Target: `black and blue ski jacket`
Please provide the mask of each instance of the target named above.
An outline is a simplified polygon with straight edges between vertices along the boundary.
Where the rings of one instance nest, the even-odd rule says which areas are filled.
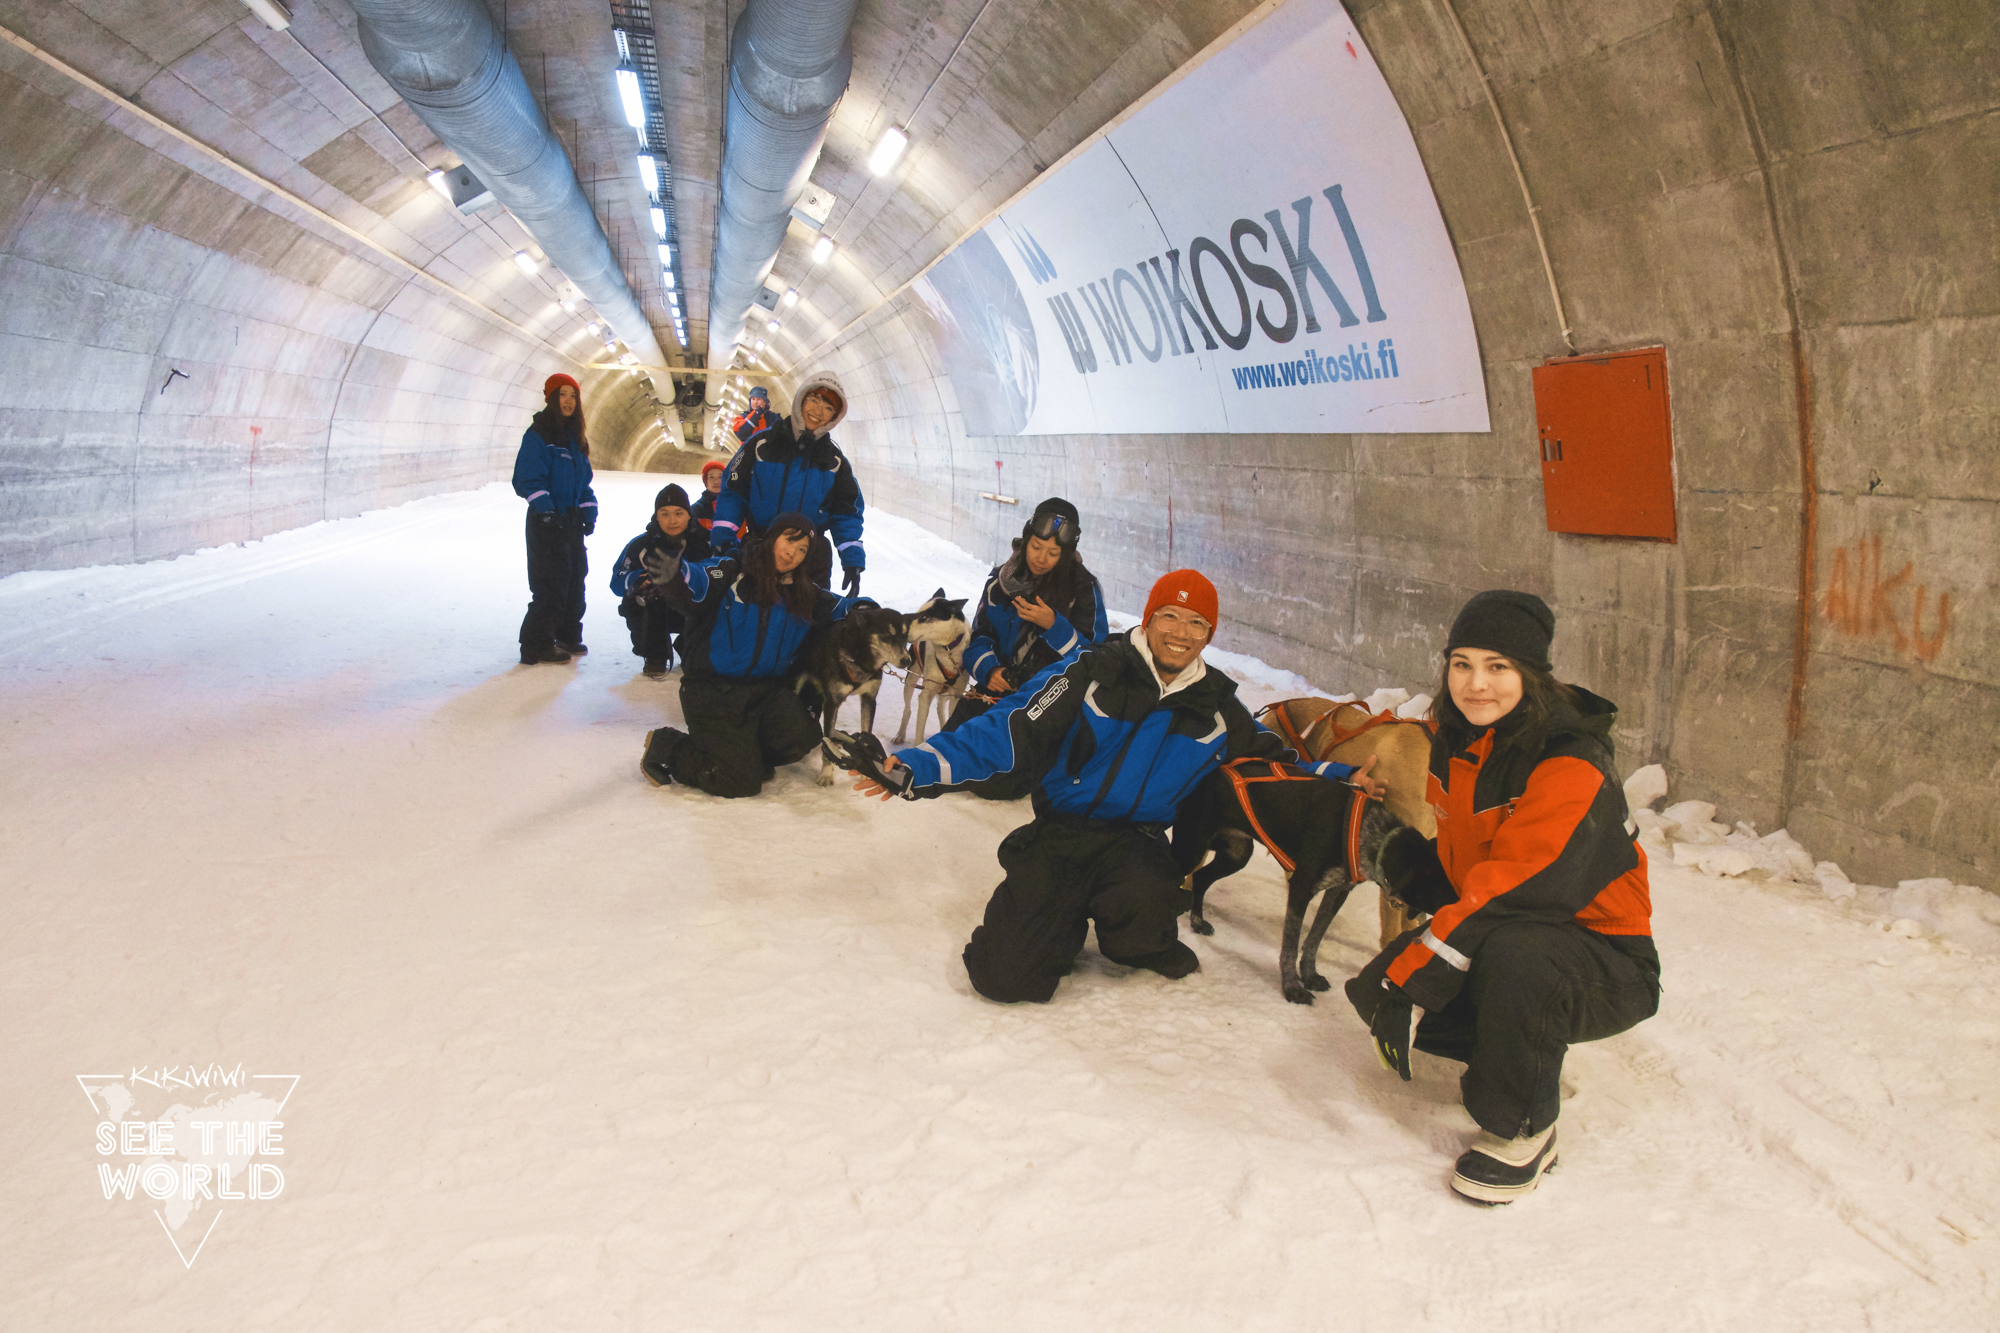
[[[558,513],[581,510],[588,521],[595,522],[597,503],[591,483],[593,473],[589,459],[582,451],[547,442],[537,429],[530,427],[524,434],[512,474],[512,484],[517,494],[527,501],[531,510]]]
[[[1068,607],[1054,606],[1055,620],[1046,631],[1020,617],[1011,600],[1000,588],[1002,564],[990,574],[975,614],[963,660],[972,680],[983,688],[993,672],[1012,665],[1028,664],[1019,676],[1029,676],[1083,648],[1105,641],[1110,633],[1101,589],[1094,577],[1084,572],[1073,604]]]
[[[726,552],[747,538],[746,530],[761,531],[781,513],[795,511],[812,520],[816,532],[829,533],[842,568],[863,569],[867,563],[862,542],[865,502],[849,461],[832,440],[831,431],[845,416],[846,407],[816,436],[796,428],[792,418],[771,417],[770,424],[747,440],[732,459],[715,502],[711,533],[718,550]],[[798,400],[823,382],[845,397],[833,377],[821,374],[800,385]]]
[[[690,623],[679,642],[685,678],[722,677],[745,680],[779,679],[789,672],[808,634],[815,626],[841,620],[857,605],[876,606],[871,599],[838,596],[815,586],[816,599],[811,619],[801,619],[780,602],[766,607],[741,599],[735,588],[741,569],[735,556],[722,556],[703,562],[682,564],[678,577],[665,591],[665,601],[688,614]]]
[[[1279,736],[1256,723],[1236,696],[1236,682],[1212,667],[1190,684],[1162,696],[1158,677],[1134,638],[1137,630],[1071,654],[1007,696],[982,716],[894,756],[914,773],[906,798],[930,797],[974,781],[1006,775],[1039,775],[1034,810],[1089,819],[1165,826],[1171,824],[1180,803],[1223,762],[1240,758],[1295,758]],[[1317,775],[1339,781],[1355,771],[1342,763],[1307,765]]]

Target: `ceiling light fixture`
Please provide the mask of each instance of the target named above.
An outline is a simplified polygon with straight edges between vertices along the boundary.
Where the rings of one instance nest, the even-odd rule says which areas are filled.
[[[672,265],[672,255],[670,247],[664,243],[660,243],[657,248],[660,263],[664,268]]]
[[[767,322],[767,332],[776,333],[780,327],[780,322],[774,319]]]
[[[280,0],[243,0],[244,5],[273,31],[283,31],[289,28],[291,21],[289,10]]]
[[[524,250],[514,252],[513,259],[516,264],[527,277],[534,277],[538,271],[537,261]]]
[[[833,252],[836,244],[831,237],[822,234],[814,245],[811,252],[811,261],[816,264],[825,262]]]
[[[446,172],[442,169],[437,169],[429,172],[426,178],[429,184],[448,202],[452,202],[452,194]]]
[[[646,121],[645,110],[637,71],[621,68],[614,73],[625,117],[631,127],[643,131]]]
[[[796,288],[788,288],[783,297],[783,305],[788,308],[796,304],[799,298],[799,296]]]
[[[886,129],[871,154],[868,165],[872,174],[882,176],[892,169],[901,157],[908,143],[908,136],[902,128],[892,125]]]
[[[651,221],[657,236],[663,240],[666,236],[667,221],[664,209],[659,207],[652,207],[650,211]]]
[[[638,170],[642,181],[649,195],[657,196],[659,192],[659,179],[656,161],[652,154],[642,153],[637,156]]]
[[[670,290],[674,289],[676,282],[675,275],[671,269],[663,269],[663,280],[666,287]]]

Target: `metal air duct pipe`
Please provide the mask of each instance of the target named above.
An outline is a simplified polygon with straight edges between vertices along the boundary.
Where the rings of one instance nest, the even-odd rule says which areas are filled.
[[[551,262],[575,286],[642,363],[664,366],[662,350],[579,184],[565,150],[553,134],[483,0],[349,0],[358,17],[360,42],[372,65],[444,143],[454,151],[533,236]]]
[[[710,291],[707,366],[719,370],[731,365],[744,322],[783,242],[790,214],[817,161],[832,110],[848,86],[853,55],[846,39],[857,0],[750,0],[733,36],[725,127],[726,147],[721,166],[719,217]],[[710,406],[720,384],[710,376]]]

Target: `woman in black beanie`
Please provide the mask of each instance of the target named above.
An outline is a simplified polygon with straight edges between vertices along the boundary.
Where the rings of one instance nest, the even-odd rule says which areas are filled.
[[[693,519],[686,490],[678,484],[669,484],[656,495],[654,515],[643,532],[626,545],[614,568],[610,589],[621,599],[619,609],[630,630],[634,655],[642,657],[644,674],[655,679],[663,677],[671,665],[675,639],[687,626],[683,612],[667,604],[664,587],[650,575],[646,557],[653,556],[655,566],[663,555],[698,564],[710,558],[709,532]]]
[[[995,701],[1078,649],[1106,640],[1110,630],[1099,583],[1082,562],[1077,549],[1081,528],[1077,509],[1065,499],[1052,496],[1039,504],[1012,545],[1010,556],[992,570],[979,601],[962,659],[972,682],[942,729],[950,732],[988,711]],[[989,799],[1013,799],[1027,794],[1033,784],[1002,781],[972,786],[974,793]]]
[[[1548,657],[1555,617],[1541,598],[1499,589],[1474,595],[1452,625],[1436,700],[1427,798],[1438,814],[1436,840],[1402,828],[1384,846],[1380,866],[1386,888],[1411,910],[1433,914],[1427,923],[1398,938],[1346,986],[1384,1064],[1408,1080],[1410,1047],[1464,1063],[1463,1103],[1482,1131],[1456,1164],[1450,1187],[1479,1203],[1505,1203],[1533,1190],[1555,1160],[1561,1065],[1569,1044],[1612,1036],[1651,1016],[1657,1010],[1660,968],[1652,937],[1646,857],[1626,829],[1627,807],[1613,765],[1614,704],[1554,678]]]

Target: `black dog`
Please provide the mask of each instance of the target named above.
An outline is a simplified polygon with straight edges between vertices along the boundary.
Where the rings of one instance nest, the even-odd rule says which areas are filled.
[[[841,705],[852,695],[861,697],[861,731],[872,732],[883,667],[893,665],[906,670],[912,664],[909,646],[910,616],[874,606],[858,606],[841,620],[815,628],[801,647],[794,669],[794,687],[810,713],[818,715],[824,736],[835,729]],[[822,766],[817,784],[830,787],[837,778],[836,768],[830,764]]]
[[[1379,859],[1384,841],[1402,824],[1378,802],[1369,801],[1362,815],[1353,861],[1361,875],[1350,875],[1349,836],[1353,803],[1366,799],[1361,791],[1346,784],[1307,775],[1291,765],[1259,760],[1243,766],[1251,809],[1270,840],[1292,863],[1280,963],[1281,986],[1286,1000],[1306,1005],[1331,984],[1316,970],[1317,951],[1327,928],[1357,883],[1380,879]],[[1249,860],[1256,833],[1227,771],[1217,770],[1180,805],[1173,827],[1172,850],[1183,875],[1193,871],[1191,925],[1198,934],[1214,933],[1202,914],[1205,894],[1215,882],[1240,870]],[[1323,890],[1325,894],[1301,951],[1301,933],[1306,906]],[[1282,780],[1262,780],[1269,774],[1288,775]],[[1211,849],[1215,859],[1201,865]]]

